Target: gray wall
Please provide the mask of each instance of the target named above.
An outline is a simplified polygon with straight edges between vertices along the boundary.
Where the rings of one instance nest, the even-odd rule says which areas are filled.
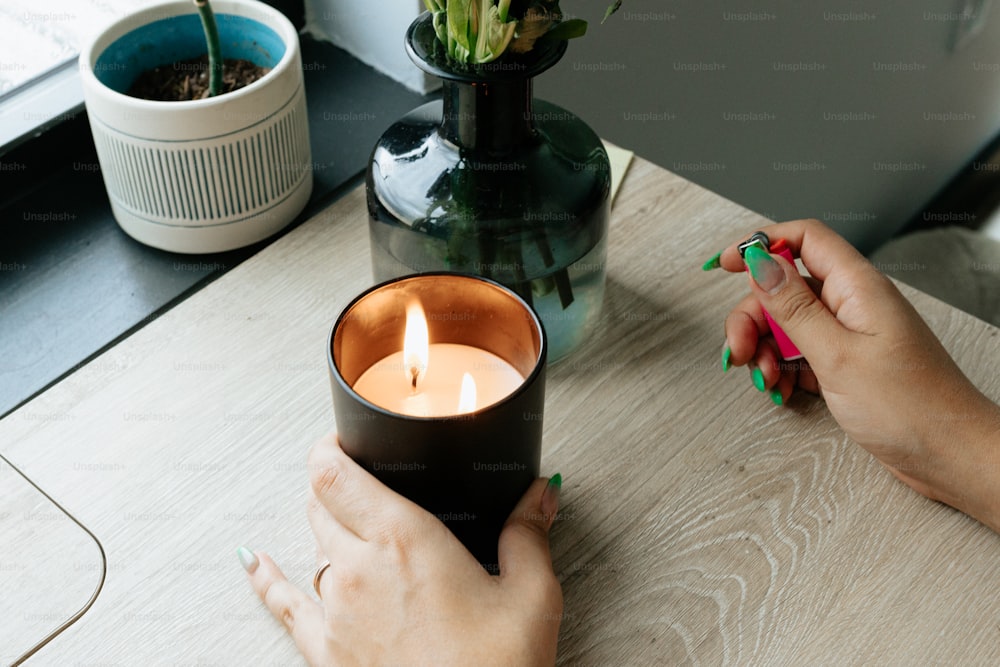
[[[1000,8],[978,0],[877,0],[869,2],[762,2],[741,10],[718,0],[625,0],[619,13],[600,26],[603,1],[562,0],[566,13],[585,7],[580,15],[592,22],[587,36],[572,42],[562,62],[536,80],[536,95],[574,110],[602,136],[751,209],[778,220],[805,217],[822,217],[865,251],[871,249],[900,229],[1000,128]],[[986,9],[982,22],[955,19],[967,4]],[[962,41],[957,34],[978,28],[978,33]]]

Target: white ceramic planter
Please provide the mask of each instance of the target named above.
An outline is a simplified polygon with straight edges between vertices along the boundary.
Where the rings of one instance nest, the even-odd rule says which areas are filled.
[[[86,106],[105,184],[116,220],[127,233],[144,244],[183,254],[217,252],[244,246],[266,238],[291,222],[307,203],[313,183],[305,97],[298,36],[293,25],[280,12],[255,0],[215,0],[213,4],[225,58],[242,58],[273,69],[261,79],[237,91],[201,100],[170,102],[141,100],[124,94],[139,72],[154,66],[194,58],[207,52],[201,24],[190,0],[174,0],[124,16],[83,47],[79,61]]]

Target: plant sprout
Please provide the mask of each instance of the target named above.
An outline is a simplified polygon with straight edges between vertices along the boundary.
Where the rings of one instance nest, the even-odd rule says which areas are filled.
[[[223,61],[220,40],[214,14],[208,0],[193,0],[198,11],[206,39],[209,67],[209,97],[219,95],[222,91]]]

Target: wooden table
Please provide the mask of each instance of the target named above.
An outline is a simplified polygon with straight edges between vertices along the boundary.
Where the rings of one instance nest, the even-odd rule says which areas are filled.
[[[567,602],[558,659],[562,665],[743,664],[997,664],[1000,660],[1000,536],[945,506],[921,498],[897,482],[840,431],[820,401],[800,396],[781,409],[755,390],[743,369],[723,375],[719,365],[724,316],[745,290],[744,277],[700,272],[700,264],[717,249],[765,223],[761,217],[640,159],[635,161],[618,197],[611,229],[605,314],[596,334],[571,357],[549,369],[542,469],[566,477],[561,514],[552,534],[554,560]],[[327,332],[338,310],[371,282],[363,191],[361,187],[0,422],[0,451],[92,530],[107,551],[107,582],[91,610],[37,654],[37,664],[301,664],[293,644],[253,594],[234,555],[238,544],[270,551],[294,582],[307,589],[316,561],[305,513],[306,451],[317,436],[334,427],[324,353]],[[922,294],[906,290],[965,371],[994,399],[1000,397],[996,329]],[[54,611],[79,608],[88,591],[22,587],[2,601],[6,636],[24,640],[0,651],[6,660],[57,625],[46,614],[18,612],[46,599]],[[95,549],[73,546],[73,558],[28,541],[0,544],[1,574],[39,572],[40,583],[76,570],[93,586]],[[27,493],[8,494],[13,473],[0,476],[6,507]]]

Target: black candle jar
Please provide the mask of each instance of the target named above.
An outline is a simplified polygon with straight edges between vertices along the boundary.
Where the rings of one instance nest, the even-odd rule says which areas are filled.
[[[514,292],[491,280],[455,273],[429,273],[399,278],[370,288],[352,301],[337,318],[329,336],[327,352],[338,437],[345,452],[386,485],[438,516],[488,570],[496,572],[498,537],[503,524],[521,496],[539,474],[547,345],[544,330],[534,311]],[[441,417],[417,417],[390,411],[361,396],[352,388],[362,374],[381,360],[402,349],[407,304],[418,300],[426,315],[430,343],[457,343],[489,352],[510,364],[525,378],[522,384],[501,400],[468,413]]]

